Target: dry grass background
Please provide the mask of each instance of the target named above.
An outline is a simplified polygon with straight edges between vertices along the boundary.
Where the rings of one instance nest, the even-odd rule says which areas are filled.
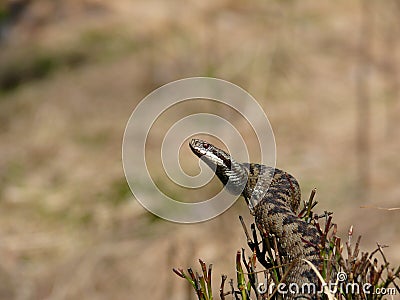
[[[274,129],[277,143],[277,166],[293,173],[299,179],[305,198],[315,186],[321,210],[333,211],[343,238],[351,224],[355,225],[355,235],[363,234],[362,247],[370,252],[377,242],[391,246],[385,252],[394,265],[400,264],[399,211],[363,209],[359,206],[399,207],[400,188],[398,182],[400,172],[399,149],[399,52],[395,49],[400,26],[400,9],[395,2],[369,1],[373,32],[370,54],[370,73],[368,87],[371,99],[370,130],[370,191],[368,197],[361,197],[357,180],[356,122],[357,118],[356,77],[359,54],[358,46],[361,15],[360,1],[184,1],[100,1],[79,0],[69,1],[27,1],[23,11],[13,23],[5,17],[10,0],[0,4],[3,31],[0,49],[0,299],[178,299],[189,299],[186,283],[172,274],[171,267],[197,265],[197,257],[214,264],[214,274],[227,273],[232,277],[236,250],[244,246],[245,240],[237,216],[239,212],[250,220],[246,207],[241,201],[221,216],[208,222],[194,225],[173,224],[153,217],[132,198],[124,179],[121,161],[121,142],[126,122],[137,103],[155,88],[170,81],[190,76],[214,76],[234,82],[249,91],[265,109]],[[221,187],[215,182],[214,191]]]

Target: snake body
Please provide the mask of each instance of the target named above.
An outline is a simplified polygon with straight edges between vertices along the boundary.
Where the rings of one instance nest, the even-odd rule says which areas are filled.
[[[300,187],[296,179],[291,175],[282,170],[254,163],[238,163],[226,152],[205,141],[197,139],[192,139],[189,145],[193,152],[215,171],[216,175],[230,192],[237,195],[242,195],[253,212],[256,224],[260,231],[275,235],[278,240],[280,253],[293,262],[285,281],[289,291],[291,284],[300,288],[300,292],[293,294],[289,292],[285,295],[287,299],[316,299],[315,294],[301,292],[301,287],[313,284],[318,290],[318,280],[315,273],[309,265],[301,259],[306,259],[316,266],[320,266],[321,260],[317,246],[320,240],[319,234],[316,228],[303,220],[297,215],[301,199]]]

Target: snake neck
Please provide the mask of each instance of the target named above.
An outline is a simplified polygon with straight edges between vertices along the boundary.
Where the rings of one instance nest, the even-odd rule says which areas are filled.
[[[260,164],[239,163],[235,160],[226,152],[203,140],[193,138],[189,144],[192,151],[211,168],[227,190],[234,195],[242,195],[244,198],[252,214],[254,213],[254,208],[263,198],[266,191],[266,187],[270,184],[274,175],[274,169]]]

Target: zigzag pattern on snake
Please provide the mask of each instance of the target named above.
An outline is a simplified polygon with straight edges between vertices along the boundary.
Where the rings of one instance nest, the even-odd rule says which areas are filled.
[[[297,215],[301,199],[300,187],[296,179],[291,175],[282,170],[254,163],[238,163],[226,152],[205,141],[197,139],[192,139],[189,145],[193,152],[215,171],[216,175],[230,192],[237,195],[242,195],[253,212],[256,224],[260,231],[275,235],[278,239],[280,253],[287,257],[289,261],[294,261],[293,265],[288,274],[285,281],[287,285],[292,283],[300,287],[312,283],[318,288],[318,280],[315,273],[309,265],[301,259],[306,259],[316,266],[320,265],[321,261],[318,249],[313,245],[318,245],[320,238],[317,229],[312,225],[307,223]],[[317,295],[303,294],[298,295],[288,294],[286,299],[315,299]],[[252,207],[253,200],[256,204]]]

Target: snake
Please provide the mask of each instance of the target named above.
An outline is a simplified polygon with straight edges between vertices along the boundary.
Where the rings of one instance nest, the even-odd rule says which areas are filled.
[[[191,139],[189,145],[193,153],[203,161],[211,168],[227,190],[234,195],[243,196],[255,219],[256,225],[260,232],[277,237],[279,254],[283,255],[290,263],[285,279],[286,291],[283,295],[285,299],[318,299],[314,290],[307,289],[307,286],[312,285],[318,290],[318,278],[312,267],[305,260],[309,261],[318,268],[321,264],[321,260],[318,245],[320,241],[320,234],[314,225],[307,222],[298,216],[299,207],[301,202],[301,191],[298,181],[290,174],[280,169],[255,163],[239,163],[232,158],[230,154],[208,142],[200,139]]]

